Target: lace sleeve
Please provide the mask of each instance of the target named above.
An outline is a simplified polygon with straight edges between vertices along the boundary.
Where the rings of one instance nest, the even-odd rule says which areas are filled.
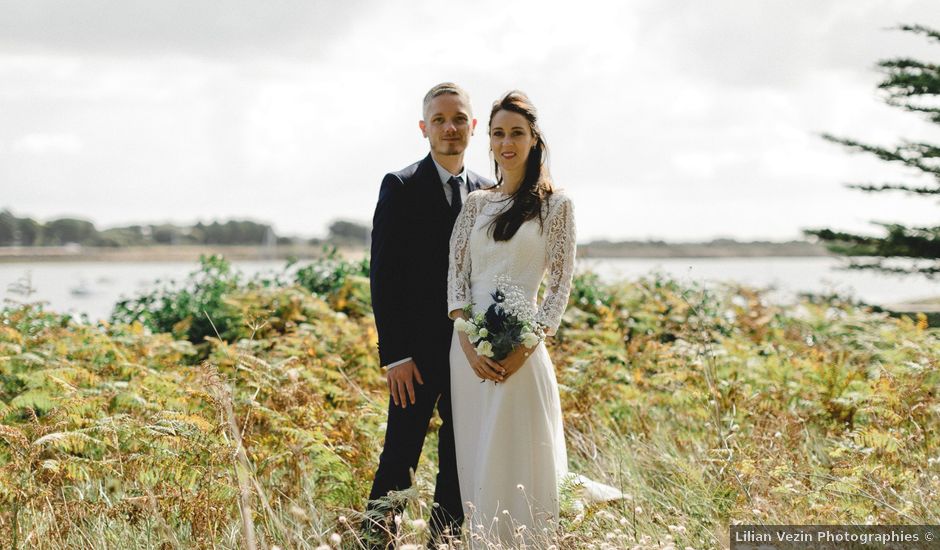
[[[479,202],[477,193],[470,193],[468,198],[456,221],[451,235],[450,244],[447,293],[448,305],[448,317],[454,318],[454,312],[470,304],[472,300],[470,286],[471,261],[469,247],[469,241],[479,208]]]
[[[546,334],[553,335],[559,326],[569,298],[574,269],[576,249],[576,233],[572,201],[565,195],[555,195],[558,204],[550,213],[546,223],[547,236],[546,259],[548,274],[544,296],[537,315],[537,321],[545,327]]]

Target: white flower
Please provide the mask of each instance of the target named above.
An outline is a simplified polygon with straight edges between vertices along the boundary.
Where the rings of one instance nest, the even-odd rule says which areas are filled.
[[[478,325],[471,320],[469,321],[462,318],[457,318],[454,322],[454,327],[456,331],[466,333],[470,342],[475,344],[480,338]]]
[[[527,332],[522,334],[522,343],[525,347],[529,348],[533,347],[539,343],[539,337],[531,332]]]
[[[484,338],[488,336],[490,334],[489,333],[488,329],[484,328],[481,328],[478,333],[481,338]]]
[[[504,295],[504,300],[501,306],[507,313],[514,316],[520,321],[528,323],[534,321],[536,310],[534,302],[532,298],[527,296],[524,290],[519,286],[512,283],[512,279],[507,275],[499,275],[494,278],[495,287]]]
[[[476,349],[477,353],[481,356],[488,357],[493,357],[492,344],[487,341],[482,341],[477,345]]]

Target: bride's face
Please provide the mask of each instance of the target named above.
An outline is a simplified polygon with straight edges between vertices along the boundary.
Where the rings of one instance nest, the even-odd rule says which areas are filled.
[[[531,131],[529,123],[525,117],[518,113],[506,110],[500,110],[493,117],[490,130],[490,147],[501,171],[505,173],[511,173],[520,170],[524,170],[526,160],[532,148],[536,144],[536,140]]]

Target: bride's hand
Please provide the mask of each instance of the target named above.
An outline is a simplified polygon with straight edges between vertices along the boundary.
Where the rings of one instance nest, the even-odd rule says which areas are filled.
[[[535,350],[535,348],[528,348],[522,345],[518,345],[499,363],[505,371],[504,379],[507,379],[520,369]]]
[[[495,382],[500,382],[504,380],[504,369],[500,364],[487,357],[481,356],[477,353],[476,349],[469,341],[465,333],[460,333],[459,338],[462,349],[471,367],[477,376],[484,380],[491,380]]]

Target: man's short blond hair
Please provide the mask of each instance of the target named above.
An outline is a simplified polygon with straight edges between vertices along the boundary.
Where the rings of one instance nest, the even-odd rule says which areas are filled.
[[[472,118],[472,109],[469,94],[462,88],[458,85],[452,82],[444,82],[434,86],[428,91],[423,100],[423,106],[422,111],[423,117],[426,121],[428,115],[428,111],[431,101],[436,97],[446,94],[452,94],[458,96],[466,105]]]

